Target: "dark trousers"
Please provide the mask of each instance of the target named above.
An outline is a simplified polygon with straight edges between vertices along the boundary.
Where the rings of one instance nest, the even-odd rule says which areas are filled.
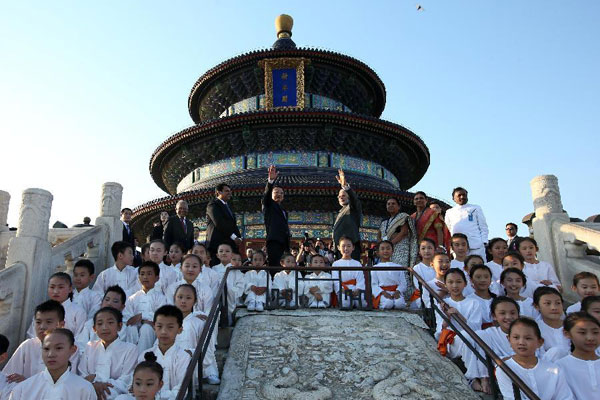
[[[280,266],[280,260],[282,256],[285,252],[289,252],[289,245],[276,241],[271,240],[266,243],[267,250],[268,266]]]

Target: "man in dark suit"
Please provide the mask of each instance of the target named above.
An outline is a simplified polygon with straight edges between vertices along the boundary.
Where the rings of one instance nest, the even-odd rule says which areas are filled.
[[[518,229],[517,225],[514,223],[510,222],[508,223],[507,223],[505,228],[507,236],[507,239],[508,251],[513,252],[518,252],[518,248],[517,248],[520,237],[517,235]]]
[[[176,205],[176,215],[170,216],[167,221],[164,227],[163,239],[166,245],[167,251],[168,251],[171,245],[176,242],[180,243],[185,247],[184,252],[192,248],[194,237],[194,227],[192,222],[187,218],[188,208],[188,203],[184,200],[179,200]]]
[[[354,249],[352,253],[352,258],[360,262],[361,247],[359,230],[362,217],[362,207],[359,199],[346,180],[343,170],[339,168],[337,179],[341,186],[338,196],[338,202],[342,207],[338,213],[333,228],[333,239],[337,249],[339,243],[339,239],[343,236],[350,238],[354,245]]]
[[[122,241],[126,242],[135,247],[134,239],[134,235],[132,229],[130,225],[132,217],[132,210],[129,208],[123,208],[121,211],[120,218],[123,224],[123,228]]]
[[[241,243],[241,235],[237,225],[235,216],[228,203],[232,195],[231,187],[223,182],[216,187],[216,198],[212,200],[208,203],[206,212],[207,216],[206,242],[211,255],[211,265],[216,265],[220,263],[217,257],[218,245],[225,243],[229,244],[234,252],[237,252],[239,243]]]
[[[279,266],[280,259],[284,252],[289,252],[290,233],[288,223],[288,215],[281,205],[284,198],[284,193],[283,188],[273,185],[278,175],[278,173],[275,166],[271,165],[268,170],[268,180],[262,200],[262,211],[264,215],[264,221],[267,234],[266,242],[268,261],[268,266]]]

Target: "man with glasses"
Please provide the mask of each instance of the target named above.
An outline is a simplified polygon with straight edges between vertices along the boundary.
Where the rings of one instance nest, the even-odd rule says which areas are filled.
[[[518,228],[516,224],[511,222],[510,222],[506,224],[506,229],[505,227],[507,238],[508,250],[512,252],[516,252],[518,251],[517,244],[518,246],[518,241],[520,238],[517,234]]]

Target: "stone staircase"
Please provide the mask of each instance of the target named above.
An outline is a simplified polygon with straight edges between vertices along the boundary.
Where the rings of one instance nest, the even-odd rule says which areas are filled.
[[[222,328],[219,333],[217,357],[222,379],[221,386],[203,385],[203,399],[304,399],[308,400],[333,399],[426,399],[463,400],[480,399],[469,387],[458,367],[437,353],[435,343],[418,315],[400,311],[375,312],[327,310],[278,310],[252,314],[243,309],[237,311],[235,329]]]

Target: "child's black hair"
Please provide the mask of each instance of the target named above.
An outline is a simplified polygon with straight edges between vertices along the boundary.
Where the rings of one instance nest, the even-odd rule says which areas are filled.
[[[175,289],[174,298],[173,300],[174,302],[178,291],[183,288],[186,288],[191,290],[194,294],[194,306],[197,302],[197,295],[196,288],[192,285],[185,283],[187,284],[182,284],[178,286],[176,290]]]
[[[76,262],[73,268],[74,271],[77,268],[85,268],[89,271],[89,275],[93,275],[95,272],[95,268],[93,262],[87,259],[81,259]]]
[[[66,337],[72,347],[75,343],[75,340],[74,335],[70,329],[62,328],[56,328],[47,332],[46,336],[44,337],[46,338],[51,334],[60,334]],[[70,366],[70,361],[69,364]]]
[[[446,282],[448,275],[453,274],[459,274],[462,278],[466,285],[467,281],[464,271],[458,268],[450,268],[446,273],[444,276],[444,282]]]
[[[159,265],[152,261],[148,260],[149,261],[144,261],[142,264],[138,269],[138,276],[140,273],[142,268],[152,268],[156,276],[159,277],[160,275],[160,269]]]
[[[452,244],[452,240],[455,239],[459,239],[457,238],[464,239],[467,243],[467,247],[470,248],[470,247],[469,243],[468,238],[465,234],[461,233],[454,233],[451,237],[451,246]]]
[[[34,317],[38,312],[42,313],[49,312],[56,312],[58,316],[59,321],[64,321],[65,317],[65,310],[61,303],[57,301],[53,300],[49,300],[40,304],[35,308],[34,313]]]
[[[93,322],[94,326],[96,324],[97,316],[101,313],[106,312],[112,314],[115,318],[118,323],[122,323],[123,319],[123,317],[122,313],[118,310],[114,308],[110,307],[103,307],[95,313],[93,318]]]
[[[114,260],[116,261],[118,257],[118,254],[123,253],[125,252],[127,248],[131,248],[133,252],[133,247],[130,243],[123,241],[117,241],[112,244],[111,248],[111,252]]]
[[[169,250],[170,252],[170,248],[174,246],[178,247],[182,252],[184,254],[185,254],[187,250],[184,245],[180,242],[174,242],[169,246]]]
[[[134,376],[139,370],[147,369],[154,373],[159,377],[159,381],[162,381],[164,372],[163,368],[157,361],[156,355],[152,352],[146,352],[144,355],[144,361],[140,362],[136,367],[133,374]]]
[[[380,241],[377,245],[377,250],[379,250],[380,246],[384,243],[386,243],[390,245],[393,251],[394,248],[394,244],[389,240],[384,240]]]
[[[113,285],[113,286],[108,287],[105,292],[103,298],[104,299],[109,292],[113,292],[119,294],[119,297],[120,295],[123,306],[126,302],[127,296],[125,292],[121,287],[117,285]]]
[[[464,266],[467,266],[470,261],[475,258],[478,258],[482,260],[482,261],[486,261],[480,255],[476,254],[471,254],[466,257],[464,261]]]
[[[514,305],[516,308],[519,315],[520,313],[520,307],[518,303],[513,299],[509,297],[505,296],[498,296],[494,298],[493,299],[490,306],[491,314],[493,315],[498,305],[504,303],[510,303]]]
[[[182,327],[184,317],[182,312],[176,306],[172,305],[164,305],[157,309],[154,314],[153,322],[156,323],[157,319],[159,315],[170,317],[176,317],[177,321],[179,327]]]
[[[584,311],[589,313],[589,309],[593,303],[600,302],[600,295],[596,295],[594,296],[589,296],[582,299],[581,304],[581,311]]]
[[[7,337],[1,334],[0,335],[0,355],[1,355],[7,352],[9,347],[10,343]]]
[[[520,245],[523,243],[528,241],[532,243],[536,249],[538,249],[538,245],[535,239],[528,237],[523,237],[519,238],[516,245],[517,249],[520,249]]]
[[[187,254],[185,255],[184,255],[181,261],[182,266],[183,264],[187,259],[192,258],[196,258],[202,268],[203,262],[198,255],[192,254]]]
[[[511,267],[510,267],[503,270],[500,276],[500,281],[501,283],[505,280],[506,276],[510,273],[514,273],[520,276],[523,282],[523,287],[525,287],[527,282],[527,280],[526,276],[523,272],[523,271],[517,268]]]
[[[537,306],[539,306],[539,300],[540,302],[542,296],[552,294],[559,296],[561,302],[564,302],[562,296],[558,290],[554,288],[547,286],[541,286],[536,289],[535,290],[533,296],[533,304]]]
[[[575,327],[576,323],[580,321],[584,321],[591,322],[599,327],[600,327],[600,322],[595,318],[583,310],[578,312],[574,312],[569,314],[568,315],[563,322],[563,328],[565,332],[569,332]],[[575,351],[575,345],[571,340],[571,352]]]
[[[509,337],[511,333],[514,326],[519,324],[524,325],[533,329],[538,339],[541,339],[542,337],[540,329],[536,321],[528,317],[520,317],[513,321],[510,325],[510,326],[508,330]]]
[[[421,239],[419,243],[419,246],[422,242],[426,242],[431,244],[434,248],[434,250],[437,246],[436,243],[433,239],[425,237],[426,238]]]
[[[490,277],[490,286],[491,286],[493,275],[490,268],[487,265],[483,264],[476,264],[468,272],[472,282],[472,280],[474,275],[476,271],[480,270],[484,270],[488,272]],[[490,287],[488,287],[488,292],[491,298],[493,298],[497,297],[495,293],[493,293],[490,289]]]
[[[502,262],[503,263],[505,259],[509,257],[514,258],[520,261],[521,264],[524,268],[525,262],[524,258],[521,254],[517,252],[509,252],[503,257]]]
[[[574,275],[573,280],[573,286],[577,286],[577,285],[581,280],[586,279],[592,279],[596,281],[597,285],[600,285],[599,277],[595,274],[587,271],[583,271]]]

